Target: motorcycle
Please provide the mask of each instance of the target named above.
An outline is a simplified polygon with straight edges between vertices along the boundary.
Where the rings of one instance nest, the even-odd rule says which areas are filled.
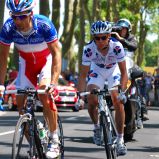
[[[130,69],[130,77],[128,83],[128,88],[126,92],[127,97],[127,101],[124,105],[125,113],[125,122],[124,133],[124,137],[125,141],[127,141],[132,140],[135,132],[138,128],[142,128],[143,124],[142,122],[143,120],[143,110],[144,110],[146,106],[143,103],[139,93],[139,89],[137,83],[137,79],[143,76],[143,71],[140,69],[134,67]],[[143,106],[144,108],[144,109],[142,108]]]

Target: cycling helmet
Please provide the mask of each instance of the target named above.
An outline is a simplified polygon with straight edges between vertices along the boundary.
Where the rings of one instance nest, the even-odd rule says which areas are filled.
[[[106,33],[107,34],[111,33],[112,29],[111,23],[107,21],[97,21],[93,23],[91,27],[91,33],[92,35],[97,34],[102,34]]]
[[[129,20],[127,19],[119,19],[121,20],[117,21],[116,26],[123,27],[129,28],[128,29],[129,33],[132,29],[132,26]]]
[[[26,11],[32,11],[33,7],[34,9],[35,4],[35,0],[6,0],[6,5],[7,7],[11,12],[18,13]]]

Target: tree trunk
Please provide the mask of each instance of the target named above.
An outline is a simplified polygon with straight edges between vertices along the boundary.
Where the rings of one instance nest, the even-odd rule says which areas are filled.
[[[113,22],[117,22],[119,20],[119,16],[118,5],[118,0],[112,0],[112,5],[111,9],[112,7],[113,18]]]
[[[50,13],[49,2],[49,0],[40,0],[40,4],[39,2],[40,6],[39,4],[40,9],[38,10],[40,10],[40,14],[44,15],[48,17],[49,17]]]
[[[57,1],[53,0],[52,7],[53,8],[52,15],[52,22],[54,23],[55,27],[57,30],[58,31],[59,31],[60,25],[60,0],[55,0]]]
[[[4,12],[5,0],[1,0],[1,4],[0,2],[1,6],[0,13],[0,31],[3,24],[4,16]]]
[[[80,70],[80,66],[82,61],[82,57],[83,49],[85,42],[85,11],[84,9],[85,5],[86,4],[81,1],[80,2],[80,32],[79,36],[80,34],[79,39],[79,44],[78,59],[78,68],[79,66],[78,70]]]
[[[144,22],[142,19],[140,22],[140,31],[139,35],[140,33],[139,38],[138,50],[137,61],[137,65],[140,66],[142,65],[142,62],[144,58],[144,44],[148,29],[144,23]]]
[[[62,46],[62,50],[63,56],[66,60],[67,58],[69,63],[70,62],[72,54],[71,47],[75,26],[76,21],[77,17],[76,14],[77,16],[77,10],[78,0],[72,0],[70,1],[68,2],[70,3],[65,3],[65,9],[64,26],[64,30],[63,34],[61,38]],[[69,64],[68,65],[69,67]]]
[[[109,21],[111,20],[111,16],[110,13],[111,13],[110,9],[111,5],[111,0],[107,0],[106,9],[106,20]]]

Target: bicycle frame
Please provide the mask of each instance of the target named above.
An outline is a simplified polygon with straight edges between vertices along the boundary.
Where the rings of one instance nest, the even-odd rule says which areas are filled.
[[[101,133],[101,135],[103,130],[103,138],[105,146],[105,148],[107,159],[115,159],[116,157],[116,148],[117,134],[117,130],[111,113],[107,103],[106,100],[105,96],[107,95],[106,90],[98,90],[96,89],[90,92],[82,92],[78,94],[81,96],[92,94],[97,95],[98,99],[98,106],[99,120]]]
[[[103,92],[102,94],[98,94],[98,104],[99,102],[98,109],[100,114],[103,113],[106,115],[107,119],[107,120],[110,124],[109,123],[110,127],[111,132],[113,127],[114,130],[117,137],[117,130],[115,125],[114,120],[111,113],[106,101],[104,98]]]

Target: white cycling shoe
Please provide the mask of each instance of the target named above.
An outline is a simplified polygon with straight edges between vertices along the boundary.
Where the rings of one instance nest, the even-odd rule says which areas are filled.
[[[48,146],[48,150],[46,154],[46,156],[48,159],[52,159],[58,157],[60,152],[59,145],[59,140],[57,139],[50,139]]]
[[[118,156],[125,155],[126,155],[127,151],[127,149],[124,143],[125,142],[120,141],[118,142],[117,140],[117,154]]]
[[[100,146],[102,143],[101,137],[101,133],[100,128],[98,129],[94,129],[93,132],[94,132],[93,141],[96,145]]]

